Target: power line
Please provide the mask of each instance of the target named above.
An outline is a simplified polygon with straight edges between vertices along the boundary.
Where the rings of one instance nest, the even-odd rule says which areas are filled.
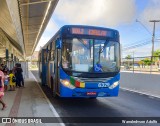
[[[134,42],[133,42],[129,44],[123,45],[125,48],[128,47],[138,44],[142,43],[146,41],[150,41],[152,39],[150,38],[146,38],[146,39]]]
[[[126,47],[125,49],[125,47],[122,49],[123,51],[136,48],[147,45],[147,44],[151,44],[151,40],[146,42],[145,42],[137,44],[138,45],[133,45],[129,47]]]
[[[124,46],[122,50],[124,51],[127,50],[131,49],[136,48],[147,45],[147,44],[151,44],[151,39],[146,39],[144,42],[144,40],[133,43],[129,45]],[[160,42],[159,39],[154,39],[157,41],[155,42]],[[158,38],[158,37],[157,36],[157,38]]]
[[[146,28],[146,27],[142,22],[137,19],[136,18],[136,22],[139,22],[147,32],[151,35],[153,34]]]
[[[129,47],[125,47],[121,50],[124,51],[131,49],[138,48],[144,46],[148,44],[151,44],[151,40],[143,43],[140,43],[136,45],[133,45]],[[160,42],[160,41],[155,41],[156,43],[159,42]]]

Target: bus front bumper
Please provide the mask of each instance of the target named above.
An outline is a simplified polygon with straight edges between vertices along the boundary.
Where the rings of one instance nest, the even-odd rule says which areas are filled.
[[[60,96],[61,97],[114,97],[118,96],[119,89],[119,85],[117,86],[116,87],[112,89],[106,88],[91,89],[81,88],[69,89],[65,88],[61,89],[63,90]]]

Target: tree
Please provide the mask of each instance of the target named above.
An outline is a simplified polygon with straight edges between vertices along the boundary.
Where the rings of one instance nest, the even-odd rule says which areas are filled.
[[[144,58],[146,59],[142,60],[144,63],[144,65],[149,65],[147,66],[151,65],[151,60],[148,58]]]
[[[160,49],[159,49],[155,51],[154,50],[153,56],[160,56]]]
[[[139,66],[142,66],[143,69],[143,64],[144,64],[143,60],[139,60],[141,61],[138,61]]]
[[[131,59],[133,57],[130,55],[128,55],[124,58],[127,59]]]
[[[154,50],[153,56],[157,56],[155,57],[154,58],[155,63],[156,65],[159,61],[159,66],[160,64],[160,49],[159,49],[155,51]]]
[[[128,66],[127,64],[128,68],[130,64],[129,63],[129,59],[132,59],[132,56],[130,55],[128,55],[124,58],[128,60]]]

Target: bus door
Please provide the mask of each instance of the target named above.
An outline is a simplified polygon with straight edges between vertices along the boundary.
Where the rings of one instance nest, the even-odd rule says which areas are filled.
[[[47,81],[46,83],[46,73],[47,75],[46,71],[47,72],[46,68],[47,70],[46,63],[47,63],[46,56],[47,56],[46,51],[44,48],[42,51],[42,70],[41,75],[42,85],[46,85]]]
[[[50,73],[49,71],[50,77],[50,87],[53,92],[54,86],[53,88],[54,82],[54,61],[50,61],[49,65],[50,63],[50,69],[49,67]]]
[[[48,61],[48,66],[47,79],[47,83],[50,88],[51,88],[51,85],[50,80],[51,74],[50,70],[51,68],[50,61]]]
[[[61,57],[60,59],[61,55],[61,49],[56,49],[56,53],[55,64],[55,88],[58,93],[60,93],[60,70],[59,69],[60,63]]]

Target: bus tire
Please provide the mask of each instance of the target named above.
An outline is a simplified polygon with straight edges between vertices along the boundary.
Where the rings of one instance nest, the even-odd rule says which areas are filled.
[[[54,94],[53,97],[57,99],[58,98],[60,97],[56,94]]]
[[[39,75],[40,79],[42,79],[42,71]]]
[[[53,97],[57,99],[58,97],[59,99],[59,97],[56,92],[53,92]]]
[[[56,94],[56,90],[53,78],[52,77],[53,88],[53,92],[52,90],[53,94],[52,92],[54,98],[57,98],[59,96]]]

